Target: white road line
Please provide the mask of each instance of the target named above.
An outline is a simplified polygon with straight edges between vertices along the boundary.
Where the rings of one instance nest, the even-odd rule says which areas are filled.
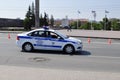
[[[88,57],[99,58],[104,58],[115,59],[120,59],[120,57],[116,57],[108,56],[90,56]]]
[[[89,44],[108,44],[108,42],[92,42]],[[120,45],[120,43],[116,42],[115,43],[113,42],[110,44]],[[87,42],[82,42],[85,43],[89,43]]]

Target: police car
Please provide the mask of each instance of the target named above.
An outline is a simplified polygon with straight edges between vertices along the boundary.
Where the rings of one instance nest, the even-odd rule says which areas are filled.
[[[42,29],[37,29],[27,32],[19,34],[17,34],[17,38],[16,42],[18,46],[22,48],[23,51],[29,52],[33,50],[51,50],[62,51],[66,53],[70,53],[69,54],[73,53],[77,51],[81,51],[83,47],[83,45],[81,41],[81,40],[71,37],[66,36],[55,30],[47,28],[40,28]]]

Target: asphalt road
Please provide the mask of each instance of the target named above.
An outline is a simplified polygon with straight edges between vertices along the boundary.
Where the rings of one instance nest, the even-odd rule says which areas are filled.
[[[89,45],[87,38],[80,38],[83,42],[84,46],[83,50],[81,53],[79,52],[71,56],[72,55],[66,54],[61,53],[63,52],[45,51],[36,51],[28,53],[26,52],[22,52],[20,48],[17,47],[15,42],[16,38],[16,34],[10,34],[11,39],[8,39],[8,34],[0,33],[0,65],[18,66],[33,67],[39,68],[56,69],[60,69],[65,70],[63,69],[73,70],[92,71],[109,72],[120,72],[120,40],[112,40],[112,43],[110,44],[108,44],[108,40],[106,39],[91,39],[91,43]]]

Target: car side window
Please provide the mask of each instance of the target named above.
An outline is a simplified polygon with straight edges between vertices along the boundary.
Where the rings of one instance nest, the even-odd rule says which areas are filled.
[[[34,32],[33,32],[29,34],[28,35],[28,36],[39,37],[45,37],[45,32],[43,31],[36,31]]]
[[[50,38],[57,39],[61,39],[61,37],[55,33],[54,32],[50,32],[49,35],[52,37]]]
[[[38,37],[45,37],[46,36],[44,31],[39,31],[38,33]]]
[[[37,37],[38,35],[38,31],[36,31],[32,33],[31,36]]]
[[[30,33],[26,35],[30,36],[37,36],[37,31],[33,32]]]
[[[54,38],[58,38],[58,36],[54,33],[51,32],[51,37]]]

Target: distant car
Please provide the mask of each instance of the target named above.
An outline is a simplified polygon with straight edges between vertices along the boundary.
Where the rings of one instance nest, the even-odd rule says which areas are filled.
[[[37,29],[24,33],[18,34],[17,37],[16,44],[24,50],[24,51],[29,52],[33,50],[50,50],[61,51],[65,51],[63,52],[71,54],[77,51],[81,51],[83,47],[82,41],[78,39],[71,37],[67,37],[69,36],[64,35],[59,32],[52,29],[46,28],[48,29],[44,28],[40,28],[42,29]]]

